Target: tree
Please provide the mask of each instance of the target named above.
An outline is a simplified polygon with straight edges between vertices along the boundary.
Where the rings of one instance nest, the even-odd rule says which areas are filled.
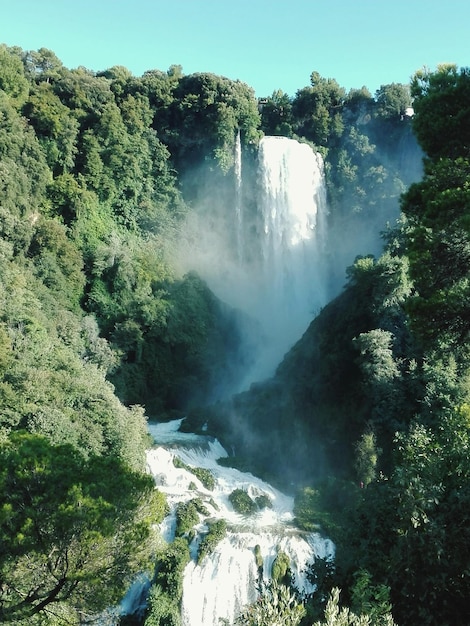
[[[183,589],[183,572],[190,559],[188,543],[186,539],[178,537],[158,555],[155,571],[155,580],[149,592],[148,607],[144,622],[145,626],[181,626],[180,612]]]
[[[261,123],[263,131],[268,135],[278,135],[290,137],[293,133],[292,126],[292,102],[290,97],[281,90],[273,91],[272,96],[260,102],[261,106]]]
[[[78,131],[78,123],[69,110],[54,92],[51,83],[43,82],[34,88],[24,107],[24,113],[34,128],[41,144],[44,148],[48,164],[55,173],[63,173],[71,170],[74,165],[74,159],[77,149],[76,143]]]
[[[53,51],[43,47],[36,51],[28,51],[23,54],[23,61],[27,75],[33,80],[37,82],[53,82],[58,80],[62,76],[62,72],[65,68],[60,60]]]
[[[239,129],[241,131],[242,141],[245,144],[258,140],[260,134],[258,128],[260,119],[257,103],[252,89],[240,81],[234,81],[208,73],[197,73],[181,78],[173,93],[174,99],[171,108],[173,116],[173,134],[169,142],[170,148],[180,167],[198,163],[210,155],[225,174],[233,167],[235,139]]]
[[[362,435],[360,440],[356,443],[355,448],[356,455],[355,462],[355,468],[357,473],[357,477],[362,486],[366,487],[370,483],[376,478],[376,469],[378,457],[376,438],[373,432],[367,432]]]
[[[400,119],[405,113],[412,103],[409,86],[404,84],[392,83],[393,84],[382,85],[376,92],[375,96],[377,104],[376,111],[377,115],[385,119]]]
[[[12,48],[8,48],[5,44],[0,44],[0,91],[3,90],[9,97],[12,104],[18,109],[23,105],[27,97],[29,89],[29,84],[24,74],[24,70],[21,58]]]
[[[331,146],[342,134],[344,129],[341,112],[346,94],[345,90],[333,78],[323,79],[317,71],[311,73],[311,86],[298,91],[292,103],[292,112],[295,120],[294,129],[296,133],[312,141],[318,146]]]
[[[324,620],[316,622],[313,626],[396,626],[390,613],[381,614],[376,617],[368,614],[362,614],[358,615],[346,607],[341,608],[339,600],[340,596],[340,589],[334,588],[331,592],[325,611]]]
[[[393,335],[388,331],[378,328],[359,335],[353,340],[360,353],[358,361],[363,374],[364,386],[372,402],[371,421],[375,423],[389,425],[393,418],[399,413],[400,403],[402,396],[401,373],[397,363],[394,358],[392,347],[393,343]]]
[[[27,126],[19,114],[12,105],[11,99],[0,90],[0,236],[4,242],[8,241],[12,244],[14,253],[24,252],[28,247],[33,230],[33,225],[38,216],[40,208],[44,203],[46,186],[51,181],[51,173],[47,166],[44,154],[32,128]]]
[[[441,157],[457,158],[458,157],[470,157],[470,68],[462,68],[458,70],[455,64],[441,64],[434,73],[425,67],[414,74],[411,84],[411,95],[413,99],[414,116],[413,121],[413,129],[423,150],[432,159],[437,159]]]
[[[470,540],[469,532],[470,472],[469,454],[470,444],[470,412],[467,404],[455,408],[441,407],[439,419],[434,415],[432,429],[416,421],[407,432],[397,435],[395,465],[391,475],[372,482],[363,492],[363,500],[359,504],[355,520],[350,522],[346,539],[338,551],[341,556],[345,550],[351,550],[353,567],[367,570],[375,581],[389,587],[394,616],[400,624],[413,626],[418,623],[428,626],[438,623],[464,626],[467,622],[466,598],[470,589],[466,573],[469,567],[468,547]],[[434,405],[432,409],[436,414],[438,407]]]
[[[296,596],[284,585],[272,580],[263,585],[260,590],[260,594],[257,601],[245,607],[235,621],[235,626],[278,626],[280,623],[283,626],[297,626],[305,615],[305,608],[298,600]]]
[[[15,431],[0,447],[0,618],[3,623],[11,623],[49,610],[52,605],[65,602],[81,615],[99,612],[120,599],[133,575],[147,566],[153,543],[151,524],[162,519],[165,512],[150,476],[130,470],[120,462],[111,458],[93,457],[86,459],[69,445],[52,446],[44,437]]]
[[[470,160],[461,157],[454,159],[444,157],[425,163],[425,175],[422,181],[411,186],[402,199],[402,210],[408,218],[406,243],[410,264],[410,274],[416,290],[415,295],[407,305],[414,330],[425,348],[436,347],[440,343],[442,347],[451,346],[454,350],[463,345],[469,334],[468,316],[470,243],[470,226],[468,218],[468,209],[470,205]]]

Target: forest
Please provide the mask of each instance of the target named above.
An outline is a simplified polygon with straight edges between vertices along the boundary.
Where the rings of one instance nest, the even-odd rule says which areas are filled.
[[[295,484],[297,522],[304,530],[319,525],[336,543],[336,559],[311,573],[319,591],[302,603],[274,585],[236,620],[240,626],[270,626],[271,605],[286,606],[285,625],[467,626],[470,547],[470,70],[453,65],[417,70],[409,85],[385,84],[373,95],[364,87],[347,92],[334,80],[312,71],[309,84],[290,96],[279,90],[260,100],[246,83],[207,73],[185,75],[180,66],[148,71],[138,78],[119,65],[97,73],[82,67],[67,69],[52,51],[0,46],[0,623],[23,625],[94,624],[105,609],[119,602],[138,571],[156,571],[145,626],[178,626],[179,577],[189,550],[183,538],[164,546],[156,528],[167,512],[167,503],[145,471],[145,450],[151,445],[146,420],[187,416],[185,427],[195,432],[205,424],[213,435],[241,452],[229,460],[285,487]],[[207,188],[218,190],[206,203],[229,203],[233,192],[235,140],[239,133],[245,159],[254,159],[262,135],[279,135],[305,141],[324,156],[331,231],[358,231],[397,215],[384,231],[380,254],[363,249],[346,271],[341,292],[321,310],[269,380],[231,397],[214,398],[213,389],[242,365],[237,314],[217,298],[197,272],[182,272],[176,257],[183,226]]]

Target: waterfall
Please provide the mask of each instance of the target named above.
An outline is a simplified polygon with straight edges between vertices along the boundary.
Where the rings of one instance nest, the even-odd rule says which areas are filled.
[[[188,236],[181,242],[181,269],[197,271],[216,295],[234,309],[244,312],[254,323],[256,330],[246,337],[247,346],[256,343],[256,354],[252,369],[245,371],[234,392],[248,387],[251,382],[269,377],[284,355],[300,337],[319,310],[332,296],[328,283],[326,220],[327,210],[323,158],[306,144],[284,137],[264,137],[260,142],[255,163],[249,157],[243,158],[239,132],[235,141],[234,207],[228,207],[219,189],[212,189],[210,199],[192,212],[188,220]]]
[[[235,189],[236,232],[237,244],[236,243],[238,261],[242,262],[243,257],[242,254],[242,231],[243,225],[242,202],[242,159],[241,136],[240,130],[239,129],[236,136],[235,149],[235,160],[234,164],[236,191]]]
[[[248,603],[256,600],[256,585],[259,573],[255,557],[255,547],[259,546],[263,562],[263,577],[269,578],[272,564],[279,550],[290,556],[292,572],[296,586],[302,592],[310,593],[314,590],[305,578],[305,568],[317,558],[333,557],[334,545],[318,534],[300,532],[293,524],[293,499],[252,475],[218,465],[217,459],[228,455],[218,441],[199,435],[178,432],[181,419],[165,424],[149,424],[149,430],[156,444],[148,451],[147,460],[149,470],[154,477],[159,490],[165,493],[172,511],[162,525],[162,534],[167,541],[172,541],[175,535],[175,506],[198,496],[203,500],[211,519],[225,519],[228,526],[227,535],[200,564],[196,563],[197,546],[201,536],[207,531],[206,519],[201,515],[200,523],[196,527],[197,536],[190,545],[193,558],[184,571],[182,610],[182,626],[219,626],[219,618],[225,618],[232,623],[239,611]],[[235,513],[228,496],[235,489],[243,489],[253,498],[265,495],[273,506],[248,517]],[[198,467],[210,470],[216,481],[215,489],[209,491],[187,467]],[[175,467],[173,460],[177,455],[186,467]]]
[[[260,362],[260,378],[262,373],[269,374],[269,366],[274,367],[283,355],[300,336],[326,300],[327,276],[325,259],[326,237],[325,222],[327,210],[323,158],[307,145],[284,137],[264,137],[259,144],[258,173],[258,207],[262,224],[259,242],[261,253],[260,318],[265,320],[264,326],[270,348],[263,356],[264,362]]]

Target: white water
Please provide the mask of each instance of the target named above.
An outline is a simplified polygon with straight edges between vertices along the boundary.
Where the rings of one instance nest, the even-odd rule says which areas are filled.
[[[328,275],[325,262],[326,236],[325,224],[327,209],[323,159],[307,145],[284,137],[263,137],[259,147],[259,206],[263,227],[259,242],[262,257],[257,314],[267,335],[266,348],[259,359],[255,378],[261,379],[271,375],[285,353],[301,336],[328,298]]]
[[[256,343],[257,352],[254,364],[234,391],[246,388],[253,382],[271,376],[284,355],[301,336],[320,309],[331,297],[327,264],[326,217],[327,213],[326,190],[322,157],[305,144],[285,137],[264,137],[259,144],[254,188],[243,161],[240,138],[237,134],[234,156],[235,207],[222,205],[217,209],[221,215],[192,212],[188,224],[188,237],[185,241],[180,260],[183,271],[194,270],[198,272],[216,295],[234,309],[245,312],[256,325],[255,340],[247,334],[246,343]],[[211,198],[217,198],[218,189],[213,189]]]
[[[184,578],[182,616],[183,626],[219,626],[219,618],[226,618],[232,622],[242,607],[256,599],[256,584],[258,572],[255,560],[255,546],[260,545],[265,579],[269,576],[272,564],[279,549],[289,555],[296,585],[300,591],[311,592],[312,588],[304,577],[305,567],[317,559],[333,555],[334,547],[331,541],[317,534],[300,532],[293,526],[293,499],[252,475],[218,465],[217,459],[228,455],[218,441],[206,437],[176,432],[182,420],[164,424],[148,425],[156,444],[147,454],[148,469],[155,478],[158,489],[166,494],[173,513],[162,523],[162,534],[167,541],[173,541],[175,530],[175,508],[177,503],[200,497],[210,512],[211,520],[224,518],[228,524],[228,531],[225,539],[219,543],[214,552],[199,565],[195,561],[198,539],[208,528],[202,516],[197,527],[198,537],[191,545],[193,559],[185,569]],[[248,517],[237,514],[229,502],[229,495],[235,489],[245,489],[252,498],[266,494],[271,500],[272,509],[265,509],[253,516]],[[207,490],[192,472],[174,466],[173,461],[176,454],[187,466],[209,468],[216,480],[216,488],[211,491]]]
[[[242,158],[241,135],[239,130],[236,137],[235,150],[235,162],[234,166],[235,172],[236,194],[236,205],[235,209],[236,217],[236,236],[237,240],[236,243],[237,259],[239,263],[243,263],[242,229],[243,225],[242,212]]]

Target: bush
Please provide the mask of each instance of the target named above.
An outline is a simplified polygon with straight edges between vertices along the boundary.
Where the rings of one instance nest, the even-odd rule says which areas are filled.
[[[273,507],[271,499],[265,494],[261,494],[263,495],[255,497],[255,502],[259,510],[260,509],[272,509]]]
[[[186,535],[190,532],[194,525],[198,523],[199,519],[196,507],[194,505],[193,500],[186,503],[178,503],[176,510],[176,536],[179,537]]]
[[[185,503],[178,503],[176,510],[176,536],[180,537],[188,534],[199,521],[199,514],[205,515],[209,515],[209,512],[200,498],[195,498]]]
[[[288,555],[284,551],[279,551],[272,565],[271,574],[272,579],[280,584],[284,584],[288,585],[290,581],[290,560]]]
[[[236,489],[229,495],[229,499],[233,507],[236,512],[245,515],[249,515],[255,513],[258,509],[256,502],[249,496],[247,492],[242,489]]]
[[[227,528],[225,520],[221,519],[210,524],[208,534],[203,537],[200,544],[198,556],[198,565],[205,559],[204,558],[213,552],[217,544],[225,537]]]

